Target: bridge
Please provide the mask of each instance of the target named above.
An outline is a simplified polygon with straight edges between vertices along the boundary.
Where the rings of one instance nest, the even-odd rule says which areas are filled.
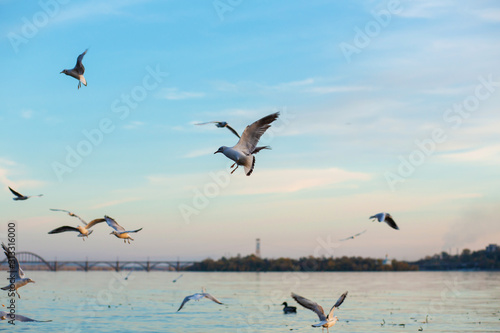
[[[111,269],[118,271],[125,269],[130,269],[143,270],[148,272],[152,270],[160,270],[162,266],[164,268],[162,269],[179,271],[184,269],[189,266],[193,265],[196,261],[171,261],[167,260],[163,261],[136,261],[138,260],[122,261],[117,260],[115,261],[91,261],[87,260],[83,261],[48,261],[36,254],[31,252],[17,252],[16,257],[23,268],[40,269],[40,267],[45,268],[51,271],[57,271],[63,268],[76,267],[76,270],[80,270],[87,271],[100,268]],[[0,262],[0,267],[5,265],[8,271],[8,266],[7,257],[4,260]]]

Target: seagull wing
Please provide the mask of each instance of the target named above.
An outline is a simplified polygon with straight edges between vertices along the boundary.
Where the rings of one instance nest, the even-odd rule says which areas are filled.
[[[119,232],[125,232],[125,229],[121,226],[112,218],[108,216],[105,216],[105,220],[108,225],[112,228]]]
[[[379,213],[377,214],[376,214],[370,217],[370,219],[376,218],[374,219],[376,219],[380,222],[384,220],[385,216],[385,213]]]
[[[238,150],[248,155],[252,154],[256,147],[260,138],[264,133],[271,125],[270,124],[276,120],[279,116],[279,112],[268,115],[258,120],[246,127],[240,139],[233,149]]]
[[[347,296],[348,292],[347,291],[341,295],[337,301],[333,306],[330,311],[328,315],[328,319],[332,319],[333,317],[334,310],[340,306],[344,301]]]
[[[83,53],[78,56],[77,61],[77,62],[74,69],[75,69],[76,72],[81,75],[84,74],[85,69],[82,62],[84,56],[87,52],[88,50],[87,48]]]
[[[186,303],[192,299],[193,295],[189,295],[191,296],[186,296],[183,301],[178,310],[177,311],[177,312],[181,310],[185,304]]]
[[[198,123],[194,124],[197,125],[203,125],[215,123],[216,124],[222,123],[218,121],[208,121],[210,122]]]
[[[82,218],[75,214],[69,211],[61,209],[49,209],[53,211],[58,211],[65,212],[70,216],[78,218],[84,225],[87,225],[87,222],[82,219]]]
[[[239,138],[240,138],[240,136],[237,131],[230,126],[231,125],[226,124],[225,127],[228,129]]]
[[[13,194],[18,197],[24,197],[23,195],[19,193],[12,189],[13,188],[8,187]]]
[[[8,261],[12,261],[14,266],[10,266],[10,263],[8,263],[10,267],[12,267],[13,268],[9,271],[14,273],[15,280],[26,277],[20,266],[19,262],[15,256],[3,242],[2,243],[2,247],[6,256]]]
[[[368,230],[365,230],[361,232],[356,234],[356,235],[353,236],[355,237],[359,236],[363,234]]]
[[[95,219],[90,222],[84,227],[87,229],[89,229],[95,225],[99,223],[104,222],[107,220],[103,218],[97,218],[99,219]]]
[[[220,304],[224,304],[218,300],[210,294],[208,293],[204,293],[204,295],[203,293],[204,297],[213,301],[216,303]]]
[[[264,149],[268,149],[271,150],[271,147],[269,146],[262,146],[260,147],[256,147],[252,153],[253,154],[255,154],[259,152]]]
[[[395,222],[390,214],[386,214],[385,220],[384,221],[391,227],[397,230],[399,230],[399,228]]]
[[[69,226],[62,226],[48,232],[48,234],[55,234],[70,231],[80,232],[77,228]]]
[[[135,233],[140,231],[144,228],[142,228],[135,230],[127,231],[119,232],[122,233]]]
[[[354,238],[354,236],[352,236],[342,239],[338,240],[340,241],[344,241],[349,240]]]
[[[293,299],[294,299],[301,305],[306,308],[311,310],[317,314],[319,318],[320,321],[325,321],[326,317],[323,308],[318,304],[306,298],[293,293],[291,295]]]
[[[24,316],[16,314],[14,316],[14,320],[22,322],[49,322],[53,320],[41,321],[37,320]],[[12,319],[10,313],[4,311],[0,311],[0,318],[4,318],[5,316],[5,320],[10,320]]]

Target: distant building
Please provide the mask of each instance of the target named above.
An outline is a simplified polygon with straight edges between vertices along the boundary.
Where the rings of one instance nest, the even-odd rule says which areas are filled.
[[[383,262],[383,265],[391,265],[391,263],[388,258],[388,254],[387,253]]]
[[[260,258],[261,257],[260,244],[260,238],[257,238],[256,241],[256,251],[255,253],[256,257]]]
[[[499,251],[500,247],[498,245],[494,244],[491,244],[487,246],[485,250],[486,250],[487,254],[488,253]]]

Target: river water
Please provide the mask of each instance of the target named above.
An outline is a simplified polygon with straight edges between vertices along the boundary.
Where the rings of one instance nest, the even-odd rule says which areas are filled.
[[[126,272],[93,271],[89,272],[56,272],[30,271],[26,274],[37,282],[20,288],[21,299],[16,299],[16,313],[40,320],[53,320],[47,323],[30,323],[18,322],[13,326],[4,321],[0,321],[0,331],[19,332],[267,332],[321,332],[320,328],[310,327],[319,320],[312,311],[302,308],[290,296],[291,291],[318,302],[327,312],[344,291],[350,292],[344,303],[335,313],[340,320],[329,332],[500,332],[500,272],[397,272],[273,273],[202,273],[186,272],[176,283],[172,281],[181,274],[173,272],[148,272],[133,271],[125,281]],[[184,297],[200,291],[202,287],[225,304],[219,305],[207,299],[188,302],[181,311],[176,312]],[[284,315],[280,304],[285,301],[298,308],[297,314]],[[1,303],[8,306],[7,292],[2,292]]]

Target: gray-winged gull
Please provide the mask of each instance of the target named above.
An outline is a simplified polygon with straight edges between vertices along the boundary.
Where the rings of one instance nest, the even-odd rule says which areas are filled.
[[[130,245],[130,240],[135,240],[130,237],[129,233],[134,233],[138,232],[142,230],[142,228],[134,230],[128,230],[128,231],[117,223],[114,219],[108,216],[105,216],[104,218],[106,222],[110,227],[114,229],[110,234],[112,234],[116,236],[116,237],[124,240],[124,242],[128,242]]]
[[[236,145],[232,147],[221,146],[214,154],[218,153],[222,153],[227,157],[235,162],[231,167],[237,166],[231,171],[231,175],[240,165],[244,166],[245,175],[249,176],[252,174],[255,164],[255,156],[252,155],[256,153],[257,144],[260,138],[264,133],[279,116],[279,112],[277,112],[262,118],[259,120],[246,127],[240,139]],[[266,148],[264,146],[258,150]]]
[[[181,310],[185,304],[186,303],[191,300],[195,300],[198,301],[203,298],[206,298],[211,300],[219,304],[224,304],[218,300],[210,294],[206,292],[205,288],[202,288],[202,292],[200,293],[196,293],[192,295],[188,296],[185,297],[177,312]]]
[[[329,331],[329,327],[332,327],[338,320],[337,316],[333,316],[334,310],[340,306],[344,301],[347,296],[348,292],[347,291],[341,295],[335,304],[331,309],[327,316],[325,314],[323,308],[318,304],[308,299],[293,293],[291,295],[299,304],[306,308],[311,310],[317,314],[319,318],[320,322],[311,326],[318,327],[327,328],[327,332]]]
[[[365,230],[361,232],[349,237],[342,239],[338,240],[340,241],[344,241],[348,240],[353,239],[365,233],[368,230]]]
[[[83,53],[78,56],[76,66],[72,69],[64,69],[64,70],[60,72],[79,80],[78,87],[79,90],[80,88],[82,83],[86,86],[88,85],[87,84],[86,80],[83,75],[85,71],[85,68],[82,62],[83,56],[87,53],[88,49],[86,49]]]
[[[6,245],[2,241],[2,247],[7,258],[8,262],[10,276],[7,280],[11,283],[5,287],[1,288],[3,290],[9,290],[14,289],[20,299],[20,295],[18,292],[18,288],[20,288],[31,282],[32,283],[36,283],[31,278],[27,278],[24,273],[19,264],[19,262],[15,256]],[[10,277],[14,277],[14,282],[10,281]]]
[[[50,322],[53,320],[46,320],[42,321],[33,319],[22,315],[14,314],[9,313],[11,312],[0,311],[0,320],[5,320],[10,321],[12,320],[22,322]]]
[[[391,227],[397,230],[399,230],[399,228],[395,222],[390,214],[388,213],[382,212],[384,213],[379,213],[374,215],[369,218],[378,220],[378,222],[385,222]]]
[[[89,229],[98,223],[106,221],[102,218],[95,219],[91,221],[88,225],[84,220],[77,215],[69,211],[60,209],[49,209],[55,211],[60,211],[68,213],[70,216],[78,218],[84,225],[83,227],[78,225],[77,227],[67,226],[62,226],[52,230],[47,233],[50,234],[56,234],[69,231],[74,232],[79,232],[78,237],[82,237],[83,241],[85,241],[85,237],[87,237],[94,231]]]
[[[203,125],[210,124],[214,123],[218,128],[226,128],[239,138],[240,138],[240,136],[236,130],[230,126],[227,122],[223,121],[209,121],[211,122],[200,123],[194,124],[197,125]]]
[[[30,196],[27,196],[23,195],[18,192],[14,190],[10,187],[8,187],[9,189],[16,197],[15,197],[12,199],[16,201],[21,200],[26,200],[31,197],[40,197],[44,195],[42,194]]]

